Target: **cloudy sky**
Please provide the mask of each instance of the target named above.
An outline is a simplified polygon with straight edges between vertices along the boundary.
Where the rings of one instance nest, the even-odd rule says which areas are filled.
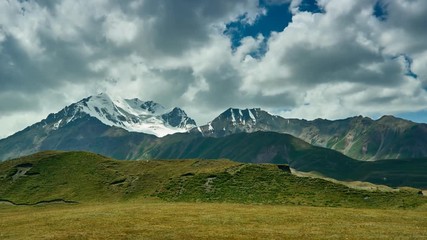
[[[114,96],[156,101],[168,107],[180,106],[201,125],[205,123],[229,107],[260,107],[285,117],[334,119],[360,115],[376,118],[384,114],[392,114],[427,123],[427,0],[197,0],[131,0],[127,1],[105,0],[0,0],[0,138],[11,134],[82,98],[104,92]]]

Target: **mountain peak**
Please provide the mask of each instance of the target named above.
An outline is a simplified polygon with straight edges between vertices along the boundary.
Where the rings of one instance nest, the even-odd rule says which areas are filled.
[[[382,123],[386,123],[401,122],[409,122],[407,123],[411,122],[411,121],[404,119],[396,117],[392,115],[385,115],[381,116],[378,120],[375,121]]]
[[[395,128],[404,129],[409,127],[415,125],[415,123],[411,121],[393,116],[391,115],[385,115],[383,116],[377,120],[375,121],[378,123],[382,125],[391,127]]]
[[[177,107],[175,107],[169,112],[162,115],[163,120],[167,122],[170,126],[175,127],[184,128],[189,130],[190,129],[196,127],[196,122],[192,119],[188,117],[184,110],[181,109]]]
[[[258,113],[260,110],[259,108],[247,109],[232,108],[228,108],[227,110],[222,113],[216,118],[211,122],[214,124],[219,121],[227,121],[233,124],[242,124],[244,125],[249,122],[256,122],[257,120]]]
[[[92,100],[97,99],[98,101],[111,102],[112,102],[112,98],[106,93],[99,93],[99,94],[92,96],[89,97],[89,101],[91,98]]]
[[[395,117],[392,115],[385,115],[381,116],[378,120],[379,121],[388,121],[397,120],[400,118]]]
[[[162,105],[153,101],[145,101],[145,102],[138,99],[137,98],[138,102],[140,108],[152,113],[156,113],[157,112],[162,111],[162,112],[166,110]]]
[[[219,137],[224,136],[235,133],[244,132],[252,132],[258,130],[258,126],[265,126],[263,125],[274,121],[274,119],[278,116],[274,116],[265,111],[264,111],[259,108],[248,108],[244,109],[234,108],[229,108],[223,112],[217,117],[206,125],[199,127],[198,130],[200,132],[205,136],[214,136]]]
[[[196,126],[195,121],[187,116],[185,112],[179,108],[175,108],[168,110],[160,104],[153,101],[143,101],[137,98],[127,99],[118,98],[112,99],[106,92],[85,98],[65,108],[58,113],[50,116],[50,121],[55,121],[53,131],[74,120],[88,115],[99,120],[105,125],[119,127],[131,132],[140,132],[155,135],[159,137],[179,132],[185,132]]]
[[[137,98],[132,98],[134,99],[126,99],[118,100],[116,101],[118,105],[122,107],[124,109],[132,112],[136,115],[153,114],[159,115],[164,114],[167,110],[165,107],[160,104],[153,101],[143,101]]]

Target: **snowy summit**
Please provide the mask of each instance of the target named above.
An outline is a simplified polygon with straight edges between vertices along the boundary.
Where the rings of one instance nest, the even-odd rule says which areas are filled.
[[[104,93],[95,96],[91,96],[69,106],[57,113],[64,116],[56,117],[58,120],[54,127],[57,128],[82,116],[89,115],[97,119],[106,125],[119,127],[127,130],[131,132],[138,132],[150,134],[160,137],[180,132],[185,132],[197,126],[195,121],[187,116],[187,114],[180,108],[167,109],[161,105],[152,101],[142,101],[138,98],[130,99],[120,99],[122,98],[113,99]]]

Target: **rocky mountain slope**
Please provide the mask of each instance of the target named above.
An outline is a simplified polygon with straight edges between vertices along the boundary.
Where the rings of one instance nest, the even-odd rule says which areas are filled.
[[[335,121],[320,119],[311,121],[296,119],[286,119],[279,116],[272,115],[258,108],[252,109],[236,109],[230,108],[209,123],[192,130],[193,132],[200,131],[204,136],[211,137],[221,137],[237,133],[244,132],[269,131],[281,133],[287,133],[304,140],[314,145],[333,149],[353,158],[363,160],[394,159],[405,158],[422,157],[427,156],[427,124],[421,124],[398,118],[391,116],[384,116],[377,120],[373,120],[369,118],[360,116]]]
[[[182,109],[176,108],[168,110],[159,104],[151,101],[144,102],[138,99],[119,99],[113,100],[106,94],[102,94],[83,99],[66,107],[57,113],[50,114],[47,118],[24,129],[7,138],[0,140],[0,159],[4,160],[37,152],[41,150],[56,149],[71,149],[90,150],[96,152],[101,152],[107,148],[110,156],[112,154],[121,158],[132,158],[135,147],[128,142],[137,140],[138,144],[143,144],[145,139],[153,139],[170,134],[187,131],[196,126],[195,121],[186,115]]]
[[[179,132],[184,132],[196,126],[195,121],[187,116],[187,114],[181,109],[176,107],[171,110],[166,109],[161,105],[152,101],[142,101],[136,98],[132,99],[112,99],[107,94],[103,93],[96,96],[92,96],[84,99],[65,108],[58,113],[49,115],[45,122],[47,124],[53,121],[53,130],[61,127],[76,119],[86,115],[96,118],[106,125],[119,127],[127,130],[131,132],[140,132],[155,135],[159,137]]]

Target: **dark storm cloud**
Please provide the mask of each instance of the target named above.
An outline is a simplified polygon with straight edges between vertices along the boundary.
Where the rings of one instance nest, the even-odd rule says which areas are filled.
[[[236,0],[232,1],[226,0],[189,0],[177,1],[159,0],[157,1],[144,1],[139,10],[139,14],[141,18],[149,21],[149,24],[144,25],[147,35],[141,36],[146,40],[141,47],[147,52],[151,52],[153,54],[157,54],[179,56],[188,49],[202,46],[208,41],[213,29],[211,24],[219,24],[231,20],[239,15],[244,13],[256,4],[252,4],[256,1],[244,0]]]
[[[55,6],[59,3],[60,3],[60,1],[54,0],[35,0],[35,2],[42,7],[46,8],[50,10],[53,10]],[[18,0],[21,2],[29,2],[29,0]]]
[[[427,18],[427,1],[414,0],[408,1],[403,1],[381,0],[380,2],[384,5],[387,12],[387,20],[383,22],[384,33],[383,31],[381,42],[386,46],[385,50],[389,53],[400,55],[404,55],[413,60],[412,68],[407,70],[412,76],[416,75],[419,81],[421,81],[424,89],[427,89],[427,43],[425,40],[427,37],[427,30],[426,26]]]
[[[265,95],[260,93],[256,95],[252,98],[251,106],[254,106],[266,108],[282,108],[280,109],[295,107],[297,103],[296,100],[296,95],[293,93],[289,92],[286,92],[277,94],[269,95]]]
[[[14,92],[4,92],[0,93],[0,109],[1,117],[7,116],[14,113],[15,112],[24,112],[22,111],[32,112],[37,111],[41,107],[39,102],[38,101],[34,101],[32,97],[31,99],[28,94],[17,94]]]
[[[26,52],[24,50],[13,36],[7,36],[3,42],[0,57],[0,94],[5,93],[9,96],[14,95],[10,101],[0,101],[0,110],[19,111],[27,109],[36,110],[42,106],[37,100],[41,99],[35,96],[62,87],[65,83],[70,82],[74,84],[83,84],[87,82],[89,77],[103,79],[103,74],[95,73],[88,69],[88,65],[89,59],[83,59],[76,49],[80,47],[77,43],[68,44],[56,41],[48,37],[45,38],[40,34],[42,45],[46,50],[46,55],[42,56],[32,56]],[[12,92],[16,92],[16,94],[8,94]]]
[[[403,38],[406,35],[411,42],[411,46],[407,50],[411,51],[411,53],[415,53],[419,51],[424,51],[426,50],[427,26],[426,28],[427,18],[427,1],[407,1],[403,4],[396,3],[398,1],[387,0],[383,0],[386,4],[387,13],[389,15],[385,24],[394,29],[400,29]]]
[[[89,64],[97,59],[110,56],[116,54],[119,56],[125,56],[127,52],[115,52],[106,44],[104,39],[100,37],[101,33],[96,29],[96,25],[92,25],[92,27],[85,31],[80,33],[78,41],[73,41],[59,40],[52,36],[44,32],[39,34],[41,46],[46,49],[44,66],[49,68],[44,70],[45,74],[50,77],[53,81],[60,82],[61,80],[76,83],[82,82],[82,83],[95,78],[101,79],[105,75],[98,73],[96,73],[89,68]],[[84,51],[85,46],[94,53],[85,55]]]
[[[21,48],[13,37],[7,36],[5,40],[2,43],[2,50],[0,56],[0,86],[1,84],[0,92],[21,91],[26,92],[37,91],[41,90],[50,84],[57,84],[57,82],[50,82],[45,76],[44,69],[35,61],[29,57],[25,51]]]
[[[397,59],[387,58],[379,53],[368,49],[352,42],[341,42],[332,46],[312,48],[302,45],[296,46],[288,50],[281,60],[282,64],[290,68],[292,74],[295,78],[297,84],[308,85],[335,82],[344,82],[361,83],[369,85],[383,85],[392,86],[400,83],[404,72]],[[376,65],[375,69],[366,67]]]
[[[209,90],[205,91],[201,91],[196,95],[197,102],[202,104],[213,111],[213,109],[222,110],[231,107],[263,107],[270,108],[295,106],[295,95],[289,92],[267,95],[259,91],[259,92],[253,95],[244,93],[240,90],[242,83],[242,78],[236,70],[229,65],[222,64],[224,65],[219,66],[213,71],[208,72],[204,75],[208,81]]]
[[[241,79],[238,74],[238,72],[229,65],[223,64],[214,70],[216,71],[210,71],[205,73],[205,78],[208,79],[208,90],[199,92],[196,96],[196,99],[205,106],[209,108],[218,109],[227,108],[234,104],[235,106],[243,103],[244,99],[243,100],[240,91],[239,93],[239,88],[241,84]]]
[[[400,97],[395,95],[393,96],[373,96],[369,98],[363,99],[364,100],[360,101],[360,104],[373,105],[373,104],[378,105],[385,105],[383,106],[391,105],[391,103],[395,100],[399,98]]]
[[[178,106],[183,104],[177,101],[188,89],[191,84],[194,84],[195,80],[192,69],[190,68],[183,68],[181,69],[169,69],[165,70],[159,69],[152,69],[152,72],[168,83],[167,85],[162,88],[162,94],[155,99],[165,106]],[[151,88],[157,86],[145,86]]]

